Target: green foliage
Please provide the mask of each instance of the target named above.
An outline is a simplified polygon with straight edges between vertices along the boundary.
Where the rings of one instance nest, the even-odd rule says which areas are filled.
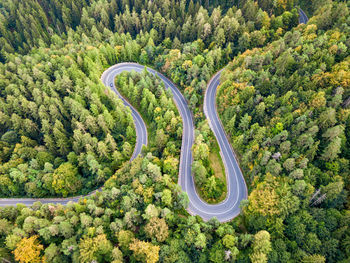
[[[133,122],[129,111],[125,110],[121,102],[110,92],[106,92],[99,79],[100,71],[89,72],[87,76],[84,72],[87,65],[102,69],[101,60],[91,61],[97,51],[81,52],[90,46],[75,46],[75,50],[54,46],[49,50],[41,48],[26,56],[9,56],[7,63],[1,64],[0,71],[2,82],[0,115],[4,117],[4,122],[0,129],[0,173],[3,178],[0,183],[2,196],[13,196],[26,194],[32,196],[61,195],[65,196],[88,191],[95,188],[107,179],[122,162],[130,158],[135,137],[134,133],[128,135],[128,130],[133,130]],[[68,181],[58,179],[57,169],[64,161],[69,161],[76,169]],[[84,85],[89,85],[89,91]],[[119,154],[123,149],[123,155]]]
[[[209,259],[209,254],[224,255],[226,249],[230,249],[233,256],[238,254],[239,239],[231,225],[227,224],[221,225],[214,221],[204,222],[201,218],[189,216],[185,214],[186,203],[182,202],[183,194],[176,183],[169,179],[168,175],[161,173],[158,179],[147,173],[147,164],[157,165],[157,158],[149,154],[144,158],[138,158],[131,163],[126,162],[118,172],[109,179],[104,190],[90,197],[80,199],[79,203],[70,203],[66,206],[47,204],[36,204],[30,208],[19,206],[17,208],[7,207],[0,208],[0,244],[6,245],[6,252],[14,251],[23,237],[35,237],[43,250],[41,255],[51,262],[73,261],[86,262],[122,262],[137,259],[155,263],[158,259],[167,261],[171,258],[181,260],[185,258],[195,260],[200,256]],[[153,203],[147,204],[143,191],[139,191],[140,187],[147,189],[151,184],[156,190],[151,194]],[[158,193],[166,193],[172,197],[165,203]],[[215,242],[223,237],[223,245],[216,246]],[[139,183],[131,183],[137,178]],[[176,209],[169,211],[169,207]],[[11,226],[16,223],[16,227]]]
[[[171,162],[179,159],[179,149],[181,148],[182,130],[182,121],[172,98],[171,91],[165,89],[163,82],[145,70],[141,74],[134,72],[125,72],[118,76],[115,81],[118,89],[128,100],[142,115],[147,124],[149,133],[149,147],[150,151],[161,160],[164,171],[168,171],[176,178],[178,168],[177,161]]]
[[[75,168],[72,164],[68,163],[63,163],[65,164],[61,164],[58,168],[54,170],[54,172],[52,176],[52,186],[56,193],[61,194],[65,197],[69,194],[72,193],[76,193],[81,187],[81,180],[78,176],[78,173],[77,168]]]
[[[267,231],[271,234],[269,253],[254,250],[250,255],[251,262],[339,262],[348,260],[349,256],[342,248],[343,238],[349,234],[347,230],[337,237],[336,233],[342,225],[338,220],[347,218],[349,197],[347,192],[349,185],[347,180],[349,168],[341,169],[339,165],[350,163],[346,145],[349,139],[344,133],[344,128],[349,122],[350,111],[340,103],[350,95],[349,84],[349,52],[347,39],[349,34],[348,8],[342,3],[338,4],[332,3],[332,11],[328,8],[328,4],[318,11],[316,17],[311,18],[308,25],[295,28],[287,33],[280,39],[260,49],[249,50],[234,59],[223,73],[217,99],[219,114],[238,154],[246,179],[250,182],[251,191],[248,202],[242,204],[245,225],[249,231]],[[337,10],[342,5],[344,16],[334,17],[328,26],[318,27],[322,19],[326,19],[326,13]],[[331,220],[335,223],[334,228],[327,225]]]

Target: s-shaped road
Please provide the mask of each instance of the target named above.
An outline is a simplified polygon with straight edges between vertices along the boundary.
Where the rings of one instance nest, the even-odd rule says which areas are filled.
[[[164,83],[166,88],[171,90],[175,102],[183,121],[183,130],[179,172],[179,183],[183,190],[188,194],[189,200],[188,212],[193,215],[199,215],[205,220],[215,217],[222,222],[231,220],[240,213],[240,201],[247,198],[247,188],[241,171],[232,149],[223,128],[216,111],[216,92],[220,82],[221,70],[209,81],[204,101],[204,111],[206,116],[219,144],[221,157],[224,163],[227,181],[227,197],[223,202],[214,205],[208,204],[201,199],[197,194],[191,169],[193,159],[191,150],[194,142],[194,127],[192,115],[188,107],[187,101],[177,87],[168,79],[160,73],[150,68],[146,69],[151,73],[159,77]],[[140,72],[144,70],[144,66],[134,63],[121,63],[108,68],[102,75],[101,79],[104,85],[110,88],[114,92],[123,100],[124,104],[130,108],[135,124],[137,140],[131,160],[141,153],[142,145],[147,145],[147,130],[145,124],[140,115],[121,95],[116,89],[114,83],[114,78],[119,74],[125,71],[133,71]],[[58,203],[65,204],[70,201],[77,202],[82,196],[67,198],[20,198],[0,199],[0,206],[22,204],[31,205],[35,202],[39,201],[43,203]],[[97,191],[93,191],[90,195]]]
[[[219,84],[221,71],[216,74],[209,83],[205,97],[204,110],[210,125],[216,137],[219,144],[227,178],[227,185],[228,189],[226,199],[222,202],[215,205],[211,205],[201,200],[196,191],[193,177],[191,173],[192,162],[193,160],[191,151],[194,141],[194,127],[192,115],[188,107],[187,101],[177,87],[168,79],[160,73],[148,67],[148,71],[162,80],[166,88],[171,90],[175,102],[183,121],[183,130],[179,172],[179,183],[183,190],[188,194],[189,200],[188,212],[192,214],[201,216],[203,219],[208,220],[213,217],[217,217],[219,221],[229,221],[240,213],[239,205],[240,201],[247,198],[247,188],[243,176],[218,116],[216,109],[216,91]],[[122,63],[113,66],[103,73],[102,80],[106,86],[111,86],[114,92],[125,101],[115,89],[113,80],[116,75],[124,71],[133,71],[140,72],[144,70],[144,66],[134,63]],[[137,137],[142,134],[141,138],[146,139],[147,137],[145,124],[143,123],[140,115],[132,108],[132,112],[136,123]],[[140,140],[137,143],[139,149],[133,153],[138,155],[141,151],[141,146],[145,142]],[[127,104],[130,108],[132,106]]]

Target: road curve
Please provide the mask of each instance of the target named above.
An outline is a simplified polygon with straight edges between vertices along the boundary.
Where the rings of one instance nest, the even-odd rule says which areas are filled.
[[[307,24],[308,20],[309,20],[307,16],[304,11],[300,8],[299,9],[299,24]]]
[[[119,92],[115,87],[114,79],[118,75],[125,71],[131,71],[133,67],[130,67],[128,63],[120,63],[110,67],[104,71],[101,77],[101,80],[105,86],[110,88],[123,102],[125,106],[130,107],[132,116],[133,117],[136,131],[136,142],[133,154],[132,155],[131,160],[135,159],[142,151],[142,146],[145,145],[147,146],[148,140],[147,129],[145,124],[141,116],[137,111]]]
[[[220,78],[222,70],[218,71],[208,83],[206,93],[205,93],[203,109],[213,132],[219,145],[221,158],[224,164],[227,184],[227,195],[225,200],[221,203],[213,207],[219,208],[223,211],[222,214],[217,216],[220,221],[227,221],[238,215],[240,211],[239,205],[242,200],[247,199],[248,192],[245,180],[234,152],[229,141],[217,112],[216,101],[216,97],[217,89],[220,83]]]
[[[210,126],[216,137],[220,148],[220,152],[225,166],[227,181],[227,197],[223,202],[214,205],[208,204],[201,199],[197,194],[191,169],[193,159],[191,150],[194,142],[194,127],[192,115],[188,107],[187,101],[177,87],[168,79],[160,73],[150,68],[146,68],[149,72],[159,77],[164,83],[166,88],[171,90],[173,94],[173,98],[181,116],[183,121],[183,130],[179,172],[179,183],[183,190],[188,194],[189,200],[188,212],[193,215],[199,215],[205,220],[215,217],[222,222],[231,220],[240,213],[239,205],[240,201],[247,198],[247,188],[240,168],[225,133],[216,111],[216,91],[219,84],[221,71],[218,72],[210,81],[205,95],[204,108],[205,113],[209,121]],[[105,86],[109,87],[114,92],[123,100],[124,104],[130,108],[135,122],[137,137],[137,141],[132,159],[141,153],[142,145],[147,143],[147,129],[140,115],[120,94],[116,89],[114,85],[114,77],[124,71],[133,71],[140,72],[144,70],[144,66],[134,63],[121,63],[108,68],[102,75],[101,79]],[[71,201],[78,201],[81,196],[68,198],[56,198],[34,199],[27,198],[13,199],[0,199],[0,206],[9,205],[14,205],[18,203],[23,203],[26,205],[30,205],[38,201],[45,203],[58,203],[65,204]]]

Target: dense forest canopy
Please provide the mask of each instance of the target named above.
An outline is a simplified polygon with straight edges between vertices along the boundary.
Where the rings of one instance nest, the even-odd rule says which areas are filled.
[[[1,65],[1,107],[0,111],[1,121],[0,135],[1,133],[1,180],[0,187],[2,196],[11,196],[26,195],[39,197],[58,194],[64,196],[80,193],[82,188],[89,190],[94,189],[112,175],[119,166],[131,157],[135,140],[134,124],[130,112],[114,94],[105,89],[99,79],[103,65],[99,59],[94,58],[97,50],[91,46],[77,46],[73,48],[42,48],[35,51],[32,55],[16,56],[12,55],[8,57],[8,62]],[[106,55],[99,54],[103,60],[112,62],[116,57],[106,46]],[[94,67],[95,71],[87,67]]]
[[[37,203],[30,207],[21,206],[0,208],[0,261],[7,262],[218,262],[315,262],[350,262],[350,67],[350,24],[349,5],[348,1],[248,0],[205,1],[187,0],[142,1],[138,0],[21,1],[0,0],[0,197],[61,197],[85,194],[104,185],[103,191],[64,206]],[[198,216],[187,214],[188,198],[177,183],[183,124],[172,97],[160,80],[146,71],[123,73],[115,78],[116,87],[141,114],[147,125],[149,142],[142,155],[130,162],[136,139],[135,128],[130,111],[100,80],[102,72],[111,65],[127,61],[137,62],[162,72],[182,90],[193,114],[196,128],[192,171],[200,196],[208,202],[222,201],[225,179],[216,177],[211,156],[218,153],[216,141],[203,114],[202,106],[207,84],[213,74],[224,67],[217,96],[218,113],[240,162],[249,190],[249,198],[241,203],[242,214],[231,222],[221,223],[214,219],[205,222]],[[308,25],[298,25],[298,9],[300,5],[310,17]]]
[[[253,1],[242,1],[243,8],[239,9],[229,1],[221,3],[214,1],[210,5],[208,0],[203,7],[200,1],[187,0],[159,1],[120,1],[108,0],[90,1],[86,0],[72,1],[65,0],[33,1],[5,0],[0,3],[0,39],[2,46],[2,59],[4,60],[5,52],[11,52],[15,51],[26,52],[33,46],[44,44],[48,45],[52,43],[52,35],[57,34],[64,38],[70,29],[96,37],[96,32],[110,31],[129,34],[134,37],[141,32],[151,32],[156,45],[167,37],[179,44],[201,39],[208,45],[216,39],[222,46],[226,42],[233,42],[238,40],[243,32],[249,33],[241,41],[246,41],[239,47],[232,44],[232,48],[239,50],[249,48],[249,44],[246,46],[250,33],[253,41],[262,45],[268,40],[275,37],[274,33],[279,27],[281,31],[289,29],[297,24],[298,18],[297,10],[290,4],[276,7],[276,15],[272,15],[274,8],[264,11]]]
[[[182,120],[172,99],[172,95],[170,90],[166,90],[163,83],[150,73],[145,70],[141,74],[133,72],[129,73],[123,73],[116,78],[117,87],[125,98],[141,112],[144,119],[147,123],[150,140],[148,147],[154,156],[158,158],[162,165],[164,173],[169,174],[176,183],[177,177],[182,135]]]
[[[345,246],[343,240],[348,230],[340,234],[341,220],[348,217],[350,180],[349,148],[350,110],[342,102],[350,95],[349,80],[349,40],[350,28],[344,24],[341,17],[340,28],[336,27],[317,35],[317,28],[315,24],[304,25],[286,33],[284,37],[262,49],[249,50],[234,59],[225,70],[217,99],[218,108],[236,152],[240,155],[241,165],[251,183],[252,191],[243,209],[246,226],[252,231],[267,229],[277,240],[272,244],[277,248],[270,256],[270,262],[282,262],[290,258],[288,244],[295,241],[294,257],[302,257],[302,253],[320,253],[327,256],[328,262],[339,262],[343,255],[335,248]],[[328,221],[332,219],[335,224],[331,228]]]
[[[23,195],[39,197],[54,195],[64,196],[91,191],[109,178],[120,165],[131,156],[135,140],[135,134],[130,113],[123,117],[119,112],[124,111],[122,104],[113,113],[108,112],[105,90],[100,83],[99,76],[107,66],[119,61],[138,61],[143,64],[149,64],[165,73],[182,88],[198,123],[198,140],[204,147],[213,148],[215,142],[200,108],[207,81],[213,72],[227,63],[233,55],[250,47],[261,46],[297,24],[297,10],[286,11],[279,16],[270,16],[251,1],[245,4],[252,16],[234,6],[222,10],[220,6],[213,5],[210,12],[196,2],[176,1],[168,3],[176,12],[172,15],[176,22],[173,27],[168,28],[169,13],[163,3],[155,1],[144,7],[141,2],[127,4],[114,1],[78,2],[65,1],[48,3],[33,1],[4,1],[2,10],[3,16],[2,51],[3,57],[2,72],[2,99],[6,102],[1,110],[3,127],[1,174],[4,175],[1,182],[2,196],[14,196]],[[219,197],[225,185],[224,179],[214,178],[208,154],[197,160],[194,170],[198,184],[204,189],[216,185],[210,193],[201,195],[205,198]],[[86,90],[90,85],[92,79],[97,90],[92,99]],[[59,90],[54,93],[43,88],[38,90],[37,85],[54,86]],[[69,179],[59,178],[66,172],[71,175]],[[21,137],[27,137],[35,142],[26,142]],[[21,90],[27,90],[20,97],[16,96]],[[169,155],[167,149],[161,149],[162,154]],[[250,20],[259,13],[262,18]],[[13,55],[15,51],[29,54]],[[32,63],[22,70],[23,64]],[[67,161],[74,166],[62,165]],[[116,14],[103,16],[103,12]],[[75,186],[73,181],[83,181]],[[282,30],[278,33],[274,33],[278,27]],[[53,164],[45,168],[45,162]],[[27,80],[26,72],[33,81]],[[18,141],[22,146],[15,147]],[[23,63],[23,58],[30,62]]]

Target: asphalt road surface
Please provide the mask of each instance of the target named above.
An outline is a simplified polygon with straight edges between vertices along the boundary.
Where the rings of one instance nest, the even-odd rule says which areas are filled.
[[[307,16],[303,10],[301,9],[299,9],[299,24],[304,23],[302,24],[307,24],[308,20],[309,20]]]
[[[131,109],[131,113],[134,120],[135,127],[136,131],[136,144],[131,159],[132,160],[138,156],[141,152],[143,144],[147,146],[148,139],[146,126],[140,114],[136,110],[118,91],[115,87],[114,79],[118,75],[125,71],[131,71],[133,67],[130,67],[128,63],[121,63],[110,67],[102,73],[101,79],[104,85],[109,88],[116,94],[121,98],[125,105]]]

